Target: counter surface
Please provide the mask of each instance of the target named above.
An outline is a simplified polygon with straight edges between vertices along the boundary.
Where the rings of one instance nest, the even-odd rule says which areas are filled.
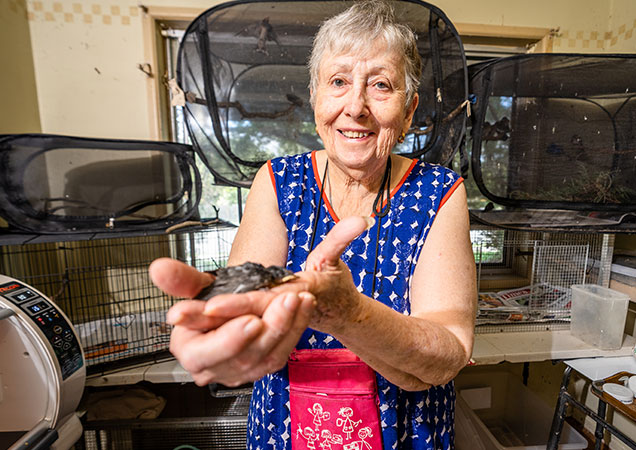
[[[616,357],[629,357],[633,359],[632,355],[636,339],[631,336],[625,335],[621,349],[608,351],[601,350],[582,341],[570,335],[568,330],[561,331],[515,332],[484,334],[476,334],[472,360],[477,365],[497,364],[501,362],[519,363],[524,362],[535,362],[549,360],[569,360],[581,358]],[[192,382],[192,378],[175,359],[170,359],[165,361],[104,374],[88,376],[86,384],[90,386],[125,385],[145,381],[155,383]]]

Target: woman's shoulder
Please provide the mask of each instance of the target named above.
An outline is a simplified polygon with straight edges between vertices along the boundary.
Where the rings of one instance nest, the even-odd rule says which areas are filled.
[[[445,166],[439,164],[427,162],[422,160],[415,160],[415,164],[413,169],[412,174],[418,177],[431,178],[443,183],[445,185],[452,185],[463,178],[455,171]]]
[[[313,152],[304,152],[306,153],[284,155],[282,156],[273,158],[269,160],[269,164],[273,167],[278,166],[285,167],[289,166],[294,167],[311,164],[311,161]]]
[[[313,177],[313,156],[314,152],[309,152],[298,154],[281,156],[268,161],[270,175],[275,185],[284,186],[303,184]]]

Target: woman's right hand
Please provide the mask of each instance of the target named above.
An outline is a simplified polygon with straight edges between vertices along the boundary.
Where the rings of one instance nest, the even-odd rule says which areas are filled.
[[[233,317],[204,314],[206,302],[195,300],[185,300],[177,303],[168,312],[167,321],[174,326],[171,337],[170,350],[192,377],[196,384],[201,386],[214,382],[233,387],[255,380],[284,366],[290,353],[308,324],[315,307],[315,298],[308,292],[288,292],[255,291],[243,294],[231,294],[232,300],[241,303],[267,305],[261,315],[251,314],[241,314]],[[210,276],[175,260],[161,258],[152,263],[149,270],[152,281],[165,292],[170,295],[193,297],[201,288],[210,283]]]

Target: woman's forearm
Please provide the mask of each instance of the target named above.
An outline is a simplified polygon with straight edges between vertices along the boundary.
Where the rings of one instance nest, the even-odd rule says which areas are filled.
[[[343,327],[334,334],[343,344],[391,382],[407,390],[419,390],[450,381],[469,361],[473,340],[464,338],[465,343],[459,338],[471,334],[468,329],[472,329],[472,317],[465,311],[445,312],[443,317],[435,317],[435,320],[404,315],[364,296],[366,300],[361,308],[359,317],[346,322]],[[445,319],[446,326],[439,323]]]

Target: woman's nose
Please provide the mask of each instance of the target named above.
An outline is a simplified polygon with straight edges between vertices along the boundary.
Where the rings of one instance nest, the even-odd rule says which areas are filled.
[[[365,117],[368,113],[368,107],[367,100],[366,91],[365,87],[359,86],[354,86],[347,94],[345,109],[345,113],[349,116],[353,118]]]

